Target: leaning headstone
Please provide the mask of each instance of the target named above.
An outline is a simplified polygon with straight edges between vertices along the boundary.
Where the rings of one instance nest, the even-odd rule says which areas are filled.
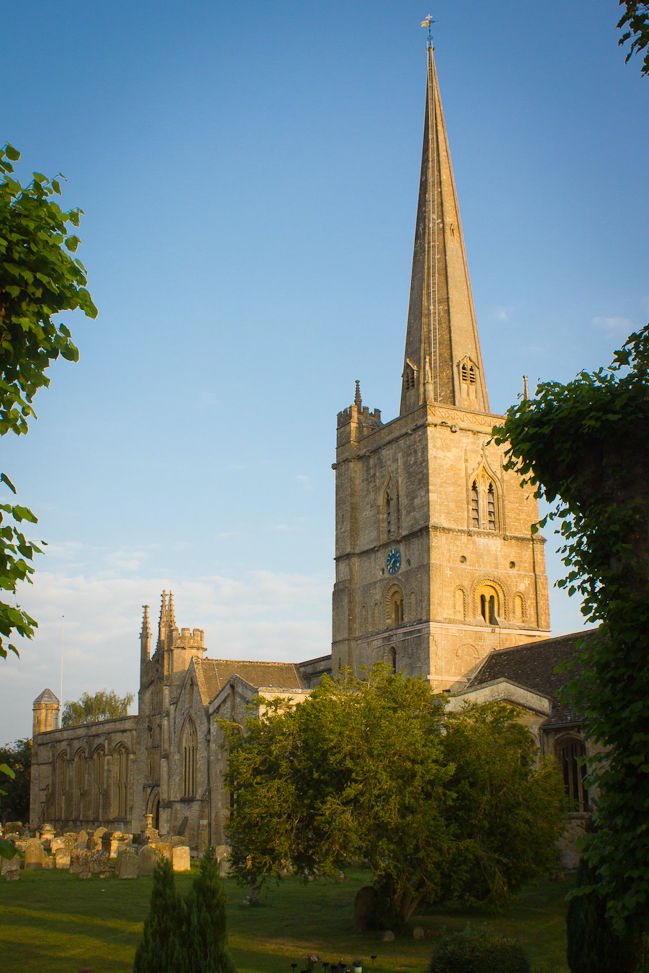
[[[0,859],[0,874],[5,876],[6,881],[14,881],[19,879],[20,875],[20,858],[16,855],[11,859]]]
[[[136,851],[131,847],[125,847],[120,849],[117,859],[117,871],[120,879],[135,879],[138,877],[139,863],[139,859]]]
[[[69,869],[70,865],[70,855],[65,848],[58,848],[55,855],[56,869]]]
[[[30,839],[26,842],[25,853],[25,870],[41,870],[43,866],[44,851],[40,841],[34,839]]]
[[[172,848],[172,855],[173,871],[177,872],[190,871],[190,848],[186,845],[179,845]]]
[[[87,847],[88,835],[86,831],[83,829],[77,833],[76,840],[77,844],[81,843]]]
[[[54,855],[60,849],[65,849],[65,840],[62,836],[51,838],[50,849]]]
[[[384,942],[391,942],[395,940],[395,936],[394,932],[390,931],[386,931],[383,935],[382,940]]]
[[[416,940],[423,940],[425,937],[425,930],[421,927],[415,927],[413,930],[413,938]]]

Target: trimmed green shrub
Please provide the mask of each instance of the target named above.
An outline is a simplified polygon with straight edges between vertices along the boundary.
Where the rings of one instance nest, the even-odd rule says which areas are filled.
[[[149,914],[144,922],[143,938],[137,949],[134,964],[134,973],[178,973],[185,970],[184,959],[180,944],[183,929],[184,909],[182,900],[175,890],[174,875],[171,862],[165,858],[158,862],[154,871]]]
[[[461,932],[453,934],[444,939],[433,954],[429,969],[431,973],[530,973],[530,965],[522,945],[517,940],[500,936],[494,930],[487,928],[476,929],[468,927]]]
[[[614,932],[611,921],[606,917],[606,903],[595,891],[585,895],[572,897],[569,901],[566,918],[567,928],[567,962],[572,973],[631,973],[635,969],[639,951],[630,932],[621,938]],[[595,885],[598,880],[595,872],[584,859],[580,859],[577,876],[577,887]]]
[[[199,873],[194,879],[192,887],[185,900],[185,922],[182,941],[186,973],[236,973],[227,942],[226,897],[220,882],[218,872],[219,867],[213,849],[209,847],[202,858]]]

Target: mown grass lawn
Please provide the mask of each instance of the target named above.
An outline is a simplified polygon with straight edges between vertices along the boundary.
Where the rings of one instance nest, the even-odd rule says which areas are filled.
[[[435,908],[430,914],[415,915],[411,924],[424,927],[428,938],[419,942],[408,936],[383,944],[380,933],[357,935],[352,932],[352,905],[357,889],[370,881],[368,871],[347,871],[345,882],[316,881],[305,886],[296,879],[288,879],[272,891],[259,909],[243,905],[245,891],[228,879],[224,884],[228,893],[230,942],[238,973],[292,973],[290,963],[297,963],[297,973],[304,968],[305,955],[312,953],[329,962],[363,955],[365,971],[424,971],[441,929],[456,930],[467,925],[487,922],[500,931],[517,937],[528,947],[533,969],[539,973],[568,973],[565,957],[565,896],[568,884],[546,883],[526,889],[506,912],[495,916],[476,909]],[[115,878],[82,880],[66,871],[22,872],[19,882],[0,882],[0,969],[5,973],[75,973],[82,967],[97,973],[130,973],[149,900],[152,878],[129,881]],[[192,878],[187,873],[175,876],[179,892],[186,893]]]

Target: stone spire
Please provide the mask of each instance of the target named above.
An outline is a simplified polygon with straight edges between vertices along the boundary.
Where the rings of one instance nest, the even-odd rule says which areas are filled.
[[[422,161],[412,271],[400,414],[408,414],[424,403],[440,403],[485,412],[489,410],[477,329],[454,181],[436,72],[432,44],[429,44],[427,89]]]

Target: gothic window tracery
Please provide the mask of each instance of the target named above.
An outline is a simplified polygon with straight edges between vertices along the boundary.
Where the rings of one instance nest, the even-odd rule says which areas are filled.
[[[500,518],[498,496],[498,488],[492,477],[483,469],[471,482],[469,502],[470,503],[469,516],[470,528],[487,530],[496,532],[500,529],[499,524]]]
[[[471,489],[471,523],[474,528],[479,529],[480,525],[480,510],[479,495],[477,481],[473,481]]]
[[[190,717],[186,722],[181,737],[181,754],[183,765],[183,797],[189,798],[195,796],[196,792],[196,756],[197,738],[196,729],[193,721]]]
[[[113,753],[114,804],[116,817],[125,818],[127,814],[128,784],[128,753],[125,747],[120,746]]]
[[[555,745],[555,755],[559,763],[563,778],[565,792],[570,801],[571,811],[587,811],[589,802],[587,789],[584,785],[584,779],[587,773],[585,758],[585,748],[582,740],[577,737],[564,737]]]

